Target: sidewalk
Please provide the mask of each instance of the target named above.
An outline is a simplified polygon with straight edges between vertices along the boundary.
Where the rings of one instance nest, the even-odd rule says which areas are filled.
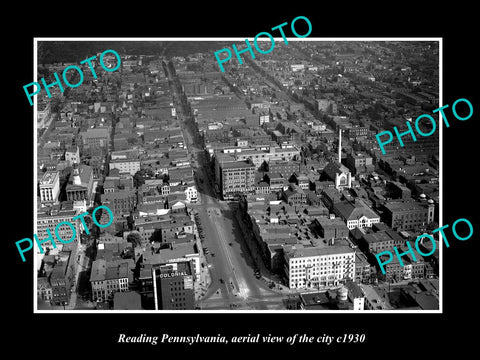
[[[211,277],[205,255],[204,254],[200,236],[196,227],[196,221],[193,212],[190,215],[195,224],[194,234],[196,237],[196,243],[198,250],[199,254],[200,270],[200,274],[199,278],[195,283],[194,287],[195,297],[195,301],[199,301],[203,297],[207,291],[211,283]]]
[[[270,271],[266,266],[262,258],[256,242],[252,237],[251,233],[246,233],[245,230],[246,225],[241,218],[238,208],[235,212],[236,219],[239,224],[243,237],[251,256],[251,258],[255,264],[256,267],[260,270],[261,276],[261,280],[267,283],[273,282],[276,285],[270,289],[277,292],[282,294],[286,293],[290,293],[290,289],[281,284],[280,275],[275,274]]]

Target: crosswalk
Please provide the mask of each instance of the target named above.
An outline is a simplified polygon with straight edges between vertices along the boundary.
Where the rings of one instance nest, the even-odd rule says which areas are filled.
[[[245,297],[239,296],[235,298],[229,297],[220,290],[215,292],[207,298],[197,303],[202,310],[285,310],[284,299],[285,301],[285,296],[280,294],[264,294],[256,296],[247,296]]]

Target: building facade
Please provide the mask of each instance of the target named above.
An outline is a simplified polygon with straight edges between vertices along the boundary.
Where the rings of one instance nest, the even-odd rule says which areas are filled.
[[[397,231],[406,230],[416,230],[424,228],[428,224],[434,220],[434,211],[435,205],[426,203],[422,204],[414,202],[389,202],[384,204],[383,221],[392,228]]]
[[[128,215],[134,210],[137,204],[137,196],[134,190],[121,190],[108,193],[101,196],[102,204],[107,206],[113,211],[115,215],[119,216]]]
[[[241,161],[237,162],[232,162],[218,163],[217,179],[217,183],[219,186],[223,199],[227,200],[231,200],[237,195],[252,193],[255,191],[255,173],[256,169],[255,165],[248,162]]]
[[[81,135],[84,145],[88,145],[90,147],[95,148],[99,148],[108,147],[109,142],[110,138],[110,129],[107,127],[102,127],[98,128],[92,128],[88,129],[84,132],[81,133]]]
[[[282,175],[283,177],[288,179],[291,175],[295,173],[299,173],[301,164],[300,165],[300,161],[293,161],[271,160],[268,164],[268,172],[273,173],[278,173]]]
[[[190,187],[186,187],[184,191],[187,203],[196,203],[198,199],[198,195],[197,190],[195,186],[188,186]]]
[[[82,200],[86,201],[87,206],[90,206],[93,200],[92,198],[93,184],[93,171],[91,167],[86,165],[75,165],[73,166],[72,183],[66,186],[67,199],[75,201]]]
[[[128,173],[131,175],[133,175],[140,170],[140,160],[132,159],[119,159],[115,160],[111,160],[109,164],[109,168],[110,170],[114,169],[118,169],[121,173]]]
[[[130,284],[133,280],[133,274],[134,264],[132,259],[126,259],[110,261],[103,259],[98,259],[93,262],[90,280],[92,291],[92,301],[105,301],[112,298],[115,292],[129,292]]]
[[[40,199],[42,203],[56,203],[58,199],[58,196],[60,192],[59,177],[59,171],[48,171],[43,174],[42,178],[39,183]]]
[[[360,200],[356,200],[355,202],[347,201],[343,201],[334,205],[333,208],[334,213],[343,219],[350,230],[357,227],[361,228],[370,227],[374,224],[380,222],[380,216],[371,209],[364,202]]]
[[[374,171],[373,160],[371,156],[361,153],[352,153],[347,155],[345,162],[347,166],[353,175],[362,174],[368,173]]]
[[[67,161],[71,167],[74,163],[78,164],[80,163],[80,158],[79,147],[77,146],[75,146],[70,148],[65,151],[65,161]]]
[[[285,273],[288,280],[289,289],[307,289],[324,288],[332,286],[337,286],[349,280],[353,280],[355,275],[355,253],[353,249],[347,246],[332,246],[328,247],[295,248],[285,253]]]
[[[36,233],[39,240],[42,240],[48,238],[47,228],[55,239],[55,229],[57,225],[63,222],[69,222],[74,224],[76,237],[78,240],[83,227],[80,223],[80,219],[72,220],[78,213],[74,210],[53,210],[51,209],[46,212],[41,212],[37,213],[37,229]],[[73,237],[74,231],[70,226],[63,224],[58,229],[57,234],[65,241],[67,241]],[[52,248],[53,246],[51,243],[47,242],[42,246],[45,248]],[[57,247],[62,244],[55,240]],[[40,253],[40,251],[37,246],[37,253]]]
[[[180,262],[167,264],[152,268],[153,285],[153,289],[155,305],[155,310],[194,310],[194,288],[191,264],[190,262]]]

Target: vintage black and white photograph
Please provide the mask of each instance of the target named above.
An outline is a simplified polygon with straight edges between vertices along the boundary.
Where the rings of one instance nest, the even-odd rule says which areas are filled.
[[[35,201],[35,236],[17,244],[20,257],[33,253],[34,282],[35,312],[120,312],[302,312],[331,313],[438,312],[442,310],[441,251],[447,251],[442,234],[441,131],[470,115],[471,103],[462,98],[442,110],[441,66],[442,38],[309,38],[299,18],[297,33],[287,34],[288,41],[277,32],[253,38],[35,38],[35,79],[24,86],[26,106],[35,107],[35,179],[32,189]],[[468,224],[457,223],[454,234],[458,238],[468,237]],[[445,233],[452,239],[452,223]]]

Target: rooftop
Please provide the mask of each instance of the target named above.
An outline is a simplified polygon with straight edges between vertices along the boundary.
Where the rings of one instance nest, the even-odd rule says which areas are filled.
[[[152,254],[149,248],[147,248],[143,255],[143,263],[159,264],[163,264],[168,263],[173,260],[186,259],[197,254],[192,243],[184,243],[180,244],[176,244],[171,248],[161,249],[157,255],[156,253]]]
[[[324,246],[310,247],[298,247],[294,245],[291,251],[286,254],[288,258],[295,258],[308,257],[329,255],[336,254],[348,254],[356,252],[351,247],[343,245]]]
[[[58,180],[59,176],[58,172],[56,171],[46,171],[42,177],[42,178],[40,181],[40,185],[52,185]]]
[[[255,165],[247,162],[241,161],[235,161],[233,162],[226,162],[221,164],[221,168],[224,169],[230,169],[249,168],[255,168]]]
[[[378,218],[379,216],[371,209],[364,203],[360,201],[357,201],[354,203],[347,201],[335,204],[336,208],[340,213],[346,220],[356,220],[362,218],[364,215],[368,218]]]
[[[116,292],[114,295],[114,310],[142,310],[141,303],[141,294],[134,292]]]

